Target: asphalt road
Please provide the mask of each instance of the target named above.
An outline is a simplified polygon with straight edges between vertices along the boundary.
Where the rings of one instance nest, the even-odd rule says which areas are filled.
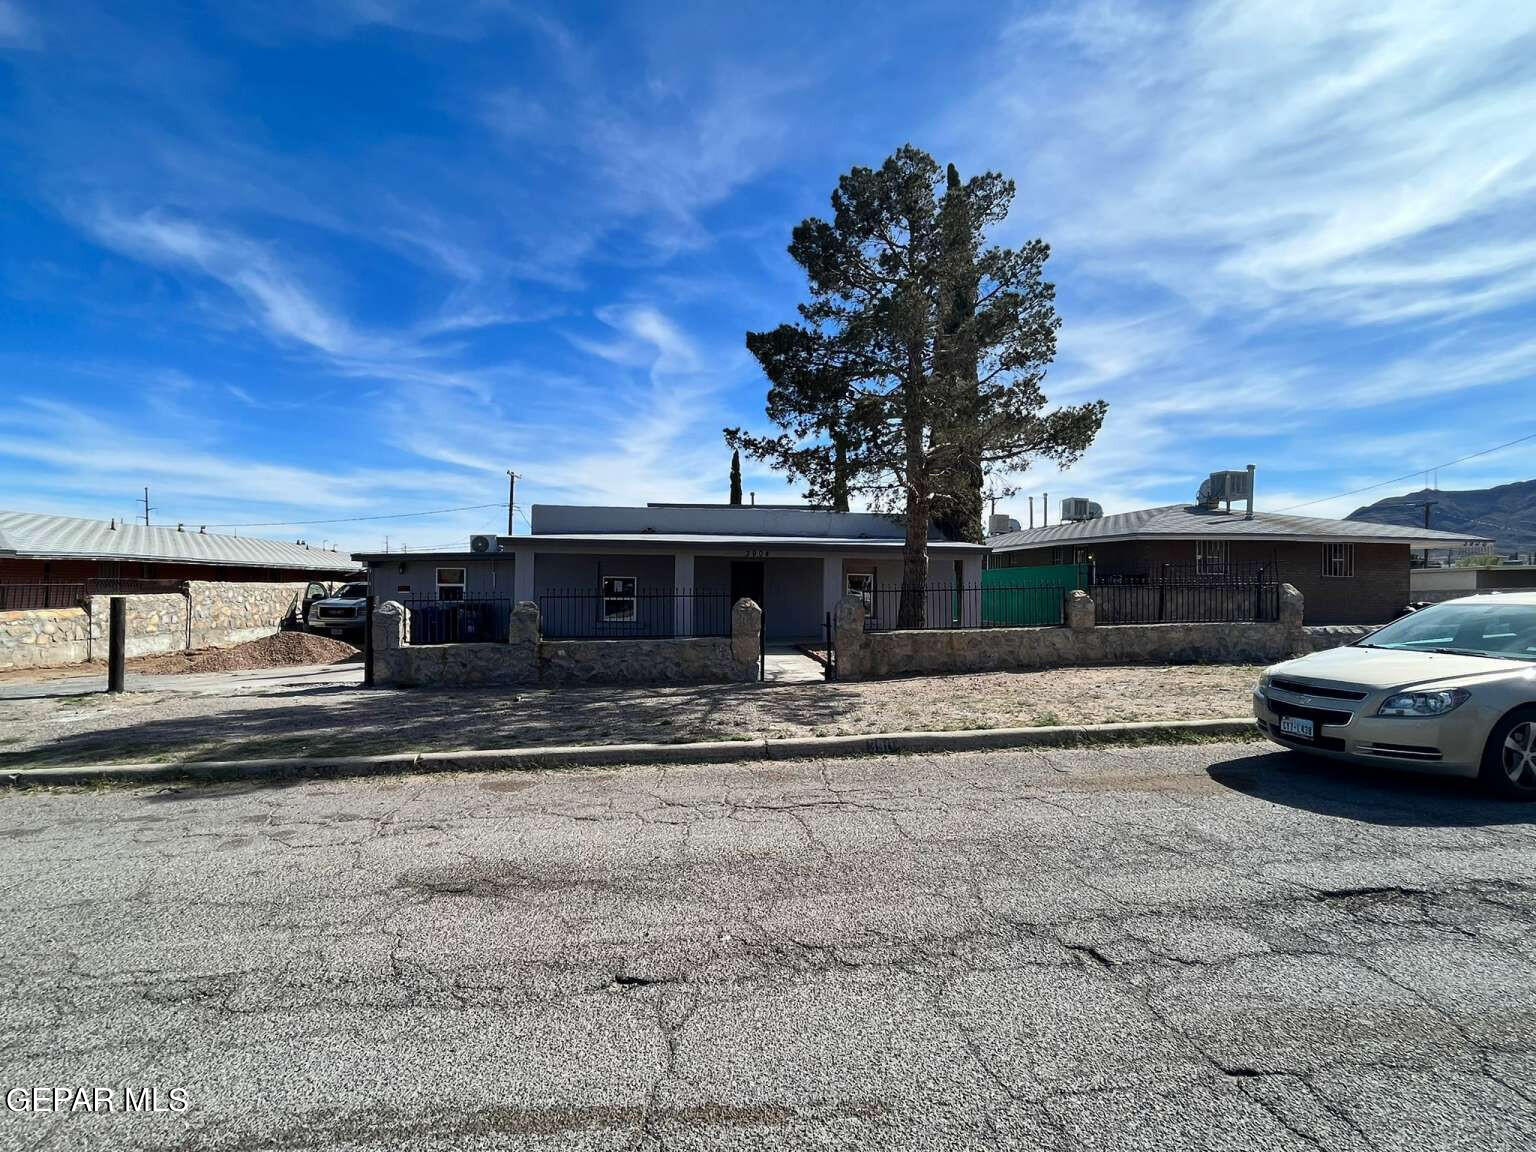
[[[1485,801],[1464,786],[1315,767],[1255,744],[519,775],[306,782],[280,786],[0,794],[1,1032],[5,1088],[122,1086],[185,1090],[186,1111],[139,1114],[5,1112],[0,1146],[135,1149],[669,1148],[1522,1149],[1536,1143],[1536,810]]]

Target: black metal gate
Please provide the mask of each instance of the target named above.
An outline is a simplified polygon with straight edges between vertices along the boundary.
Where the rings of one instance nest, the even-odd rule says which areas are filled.
[[[832,613],[828,612],[825,616],[824,677],[827,681],[836,681],[837,675],[836,632]]]

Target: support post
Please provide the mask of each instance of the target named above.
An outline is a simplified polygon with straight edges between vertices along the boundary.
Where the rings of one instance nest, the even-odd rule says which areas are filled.
[[[124,691],[126,646],[126,598],[112,595],[109,599],[109,610],[108,693],[120,693]]]
[[[690,554],[678,554],[674,562],[674,609],[673,632],[676,637],[692,637],[695,633],[695,587],[694,556]]]
[[[366,597],[364,640],[364,686],[370,688],[374,687],[375,681],[374,654],[374,613],[376,605],[376,597],[371,593]]]

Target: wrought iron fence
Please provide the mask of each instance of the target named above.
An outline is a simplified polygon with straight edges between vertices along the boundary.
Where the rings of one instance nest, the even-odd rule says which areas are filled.
[[[1023,587],[983,586],[932,586],[915,594],[916,606],[921,608],[921,623],[902,623],[903,589],[898,586],[877,588],[865,593],[865,632],[879,632],[910,629],[987,628],[1061,625],[1064,621],[1065,601],[1072,587],[1044,585]]]
[[[434,599],[405,599],[402,604],[408,609],[410,620],[410,642],[413,646],[458,643],[505,643],[508,639],[513,600],[509,599],[484,599],[442,600]]]
[[[14,584],[0,584],[0,611],[20,611],[77,607],[86,599],[86,585],[82,583],[20,583]]]
[[[1209,562],[1205,564],[1163,564],[1147,569],[1130,572],[1105,571],[1092,565],[1084,565],[1084,586],[1223,585],[1278,582],[1280,574],[1278,565],[1271,563],[1247,562],[1227,563]]]
[[[1193,583],[1165,582],[1134,584],[1093,584],[1087,590],[1095,605],[1095,623],[1101,625],[1163,623],[1272,622],[1279,618],[1279,585],[1275,580],[1265,580]]]
[[[186,582],[171,579],[131,578],[91,578],[86,583],[88,595],[128,595],[173,594],[186,592]]]
[[[685,589],[639,589],[624,584],[605,588],[588,587],[546,590],[539,597],[541,634],[547,638],[587,639],[592,638],[657,638],[730,636],[732,599],[728,591]]]

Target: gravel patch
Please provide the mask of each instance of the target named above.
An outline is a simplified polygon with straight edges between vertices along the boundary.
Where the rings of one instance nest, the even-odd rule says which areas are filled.
[[[536,745],[727,740],[1088,723],[1222,718],[1248,715],[1257,665],[1107,667],[912,678],[871,682],[434,691],[381,689],[271,681],[239,687],[224,697],[171,691],[0,701],[0,769],[35,765],[523,747]]]

